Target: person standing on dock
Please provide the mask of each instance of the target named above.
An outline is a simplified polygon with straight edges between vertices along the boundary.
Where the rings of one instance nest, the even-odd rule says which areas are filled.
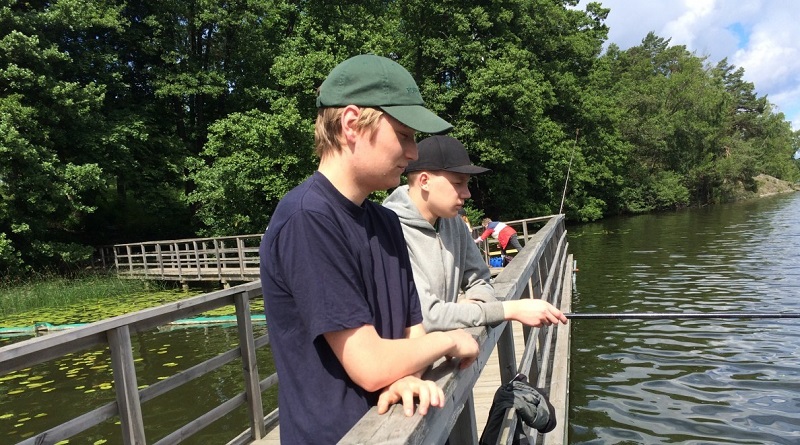
[[[477,238],[473,241],[477,244],[484,241],[490,236],[494,237],[497,240],[501,250],[501,255],[505,265],[512,259],[507,254],[507,250],[510,246],[518,251],[522,251],[522,247],[519,242],[516,230],[502,222],[497,221],[493,221],[489,218],[482,219],[482,227],[484,227],[484,232]]]
[[[377,405],[379,413],[385,413],[391,404],[402,402],[406,415],[413,415],[415,397],[420,415],[444,404],[444,393],[432,382],[419,379],[424,369],[443,356],[460,358],[462,368],[471,364],[479,352],[476,340],[464,330],[426,334],[422,326],[422,315],[401,226],[395,213],[367,199],[369,193],[397,186],[405,166],[418,157],[415,131],[434,134],[449,131],[452,125],[426,109],[414,79],[399,63],[376,55],[357,55],[334,67],[318,90],[315,144],[320,161],[317,172],[285,195],[276,208],[260,244],[260,268],[268,330],[278,376],[281,442],[285,444],[332,444],[338,442],[371,407]]]
[[[419,157],[405,169],[408,185],[396,188],[382,204],[399,215],[407,243],[417,289],[421,301],[425,328],[428,332],[494,324],[507,320],[515,320],[530,326],[548,325],[560,322],[566,323],[567,319],[559,309],[544,300],[525,298],[513,301],[497,301],[493,286],[489,283],[492,274],[457,213],[471,195],[467,186],[471,176],[486,173],[489,169],[473,165],[463,144],[451,136],[432,136],[418,143]],[[460,292],[464,292],[463,303],[458,301]]]

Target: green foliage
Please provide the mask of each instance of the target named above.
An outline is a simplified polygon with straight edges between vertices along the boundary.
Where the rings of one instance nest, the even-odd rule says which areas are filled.
[[[737,195],[737,188],[754,186],[752,177],[761,172],[791,181],[800,181],[800,137],[738,68],[724,60],[714,64],[650,32],[639,45],[623,51],[611,43],[603,54],[609,10],[591,2],[581,11],[574,0],[422,1],[389,2],[373,0],[340,3],[271,1],[232,2],[160,0],[62,0],[55,2],[4,2],[0,11],[0,272],[18,274],[44,270],[75,270],[89,257],[91,246],[145,240],[262,232],[279,198],[314,171],[313,132],[315,90],[332,67],[346,58],[366,51],[390,57],[407,67],[419,84],[427,106],[456,125],[453,134],[465,143],[474,162],[493,170],[472,180],[471,216],[506,220],[562,212],[571,220],[591,221],[609,214],[679,208],[723,201]]]
[[[240,233],[258,233],[264,230],[275,207],[283,195],[300,182],[314,169],[312,152],[308,147],[314,146],[310,136],[313,131],[308,122],[302,119],[292,101],[281,99],[275,103],[273,115],[256,111],[241,114],[235,113],[211,126],[209,140],[202,153],[208,163],[199,158],[189,159],[190,178],[197,187],[188,195],[187,200],[196,207],[196,217],[200,219],[204,227],[198,232],[204,236],[216,236]]]
[[[122,296],[145,291],[146,282],[137,280],[126,280],[102,274],[82,274],[78,276],[63,277],[53,276],[39,276],[25,281],[13,280],[0,281],[0,316],[7,324],[11,315],[27,311],[33,311],[39,309],[54,309],[81,302],[94,301]]]

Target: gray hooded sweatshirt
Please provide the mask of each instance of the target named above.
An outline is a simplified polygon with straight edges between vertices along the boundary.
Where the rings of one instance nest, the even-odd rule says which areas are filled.
[[[504,320],[504,310],[501,302],[496,299],[494,290],[490,283],[491,275],[487,265],[460,217],[438,218],[438,230],[424,219],[409,195],[408,185],[398,187],[382,204],[397,213],[401,222],[410,257],[415,282],[421,303],[424,329],[428,332],[497,324]],[[467,302],[457,303],[461,289],[465,294]]]

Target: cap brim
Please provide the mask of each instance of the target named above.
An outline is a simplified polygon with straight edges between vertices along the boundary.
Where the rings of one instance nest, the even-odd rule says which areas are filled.
[[[452,167],[443,169],[443,170],[452,172],[469,174],[472,175],[476,175],[490,171],[490,169],[473,165],[464,165],[462,166]]]
[[[421,105],[399,105],[397,106],[379,106],[382,110],[403,124],[419,132],[431,134],[441,134],[452,130],[453,126],[449,123]]]
[[[490,169],[473,165],[467,165],[445,168],[421,165],[410,165],[405,169],[404,173],[412,173],[418,171],[446,171],[458,173],[463,173],[472,175],[476,175],[491,171]]]

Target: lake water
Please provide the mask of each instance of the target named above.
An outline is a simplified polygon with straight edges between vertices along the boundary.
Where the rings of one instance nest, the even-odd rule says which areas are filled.
[[[0,376],[0,444],[14,444],[54,427],[70,419],[114,400],[113,378],[109,348],[98,348],[65,356],[57,360],[9,374]],[[154,330],[132,337],[137,376],[140,387],[150,385],[237,346],[238,339],[236,326],[213,326]],[[141,405],[147,442],[153,443],[244,390],[241,362],[235,361],[215,371]],[[241,407],[182,443],[190,445],[224,444],[249,427],[246,409]],[[58,445],[109,445],[122,443],[120,421],[115,417]],[[257,352],[259,372],[262,379],[275,371],[268,347]],[[273,388],[264,393],[264,409],[267,414],[277,406],[277,391]],[[258,336],[265,334],[265,324],[254,325],[254,333]]]
[[[570,444],[800,444],[800,319],[744,320],[573,320],[570,396]],[[568,239],[578,267],[573,305],[574,312],[740,312],[800,312],[800,192],[777,197],[672,213],[611,219],[597,223],[568,227]],[[0,377],[0,443],[16,443],[90,409],[114,399],[107,349],[70,355],[56,362]],[[147,333],[133,340],[140,384],[147,385],[235,346],[236,328],[214,327]],[[205,379],[186,386],[177,397],[169,396],[146,403],[143,408],[148,442],[157,440],[241,390],[241,365],[232,364]],[[247,427],[244,411],[233,414],[186,443],[191,444],[224,443]],[[119,425],[111,421],[70,440],[69,444],[119,444]],[[259,369],[263,377],[273,371],[269,354],[259,354]],[[265,412],[275,407],[275,391],[265,399]]]
[[[570,444],[800,444],[800,319],[664,319],[656,320],[572,320],[570,402]],[[758,200],[669,213],[610,219],[597,223],[568,227],[569,246],[577,261],[576,290],[573,301],[573,312],[800,312],[800,192]]]

